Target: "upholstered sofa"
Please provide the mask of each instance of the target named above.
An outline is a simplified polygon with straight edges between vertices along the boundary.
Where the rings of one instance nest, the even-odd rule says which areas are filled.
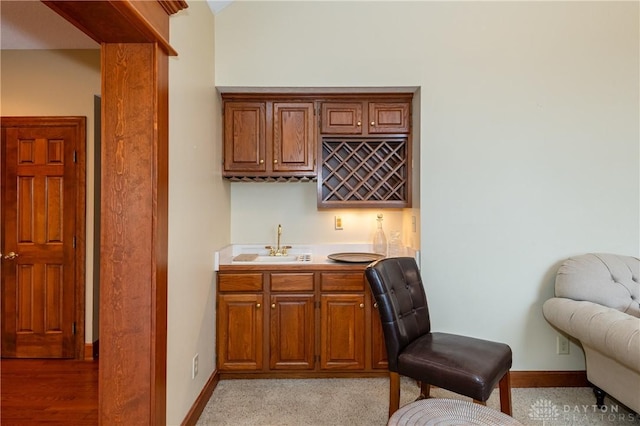
[[[562,264],[556,274],[555,287],[555,297],[544,302],[543,313],[548,322],[580,342],[585,354],[587,379],[594,387],[598,405],[603,406],[604,392],[636,412],[640,412],[640,258],[610,254],[585,254],[570,258]]]

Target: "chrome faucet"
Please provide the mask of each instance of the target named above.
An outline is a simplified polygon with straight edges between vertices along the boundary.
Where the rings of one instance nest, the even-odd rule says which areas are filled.
[[[281,242],[282,228],[281,224],[279,224],[277,230],[277,245],[276,247],[270,246],[265,246],[266,249],[269,249],[269,256],[286,256],[287,254],[287,250],[291,248],[291,246],[282,246],[282,248],[280,244]]]

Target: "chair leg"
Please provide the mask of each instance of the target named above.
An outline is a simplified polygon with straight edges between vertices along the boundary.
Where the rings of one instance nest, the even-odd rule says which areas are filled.
[[[510,371],[507,371],[499,383],[500,403],[501,411],[506,414],[510,416],[512,415],[511,390],[510,375]]]
[[[400,393],[400,375],[396,372],[389,372],[390,380],[390,387],[389,410],[389,417],[391,417],[393,413],[399,409]]]
[[[418,398],[419,399],[425,399],[430,398],[430,384],[425,382],[420,381],[420,394]]]
[[[484,401],[473,399],[473,403],[474,403],[486,406],[487,405],[486,401]]]
[[[604,399],[606,395],[606,393],[601,389],[596,386],[594,386],[593,390],[594,394],[596,397],[596,406],[601,410],[604,405]]]

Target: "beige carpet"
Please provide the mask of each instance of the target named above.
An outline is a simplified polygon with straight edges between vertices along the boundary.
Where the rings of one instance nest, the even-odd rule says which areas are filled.
[[[219,383],[197,424],[202,425],[255,426],[385,426],[387,419],[388,395],[388,379],[305,379],[273,380],[224,380]],[[513,417],[525,425],[550,426],[593,425],[640,425],[640,418],[610,398],[605,399],[605,413],[594,407],[595,399],[590,388],[517,388],[512,390]],[[412,401],[418,396],[418,388],[412,380],[402,379],[401,405]],[[436,389],[431,393],[433,397],[465,398],[440,389]],[[492,395],[487,405],[499,410],[499,395],[497,389]]]

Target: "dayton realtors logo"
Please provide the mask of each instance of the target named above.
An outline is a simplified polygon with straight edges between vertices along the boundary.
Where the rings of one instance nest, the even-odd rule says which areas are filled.
[[[617,404],[599,406],[595,405],[555,405],[552,401],[540,399],[533,404],[529,410],[529,417],[534,420],[542,421],[543,426],[552,424],[561,425],[576,425],[588,423],[594,421],[598,421],[602,423],[610,422],[613,424],[620,424],[626,422],[633,423],[640,420],[639,416],[628,412],[622,411]]]

